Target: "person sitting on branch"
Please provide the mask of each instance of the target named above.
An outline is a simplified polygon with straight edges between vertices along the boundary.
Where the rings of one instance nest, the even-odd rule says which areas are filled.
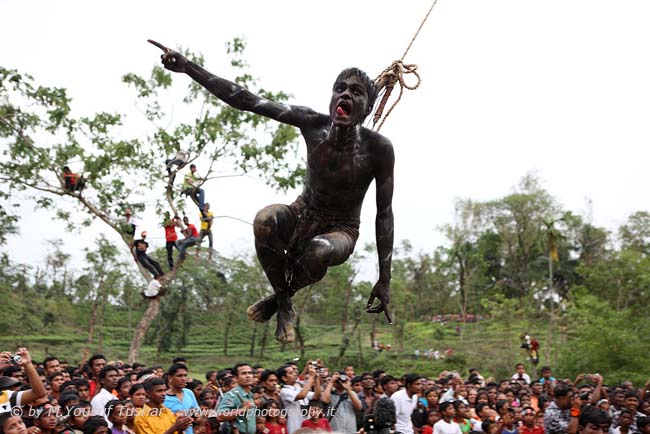
[[[183,188],[182,192],[186,195],[189,196],[199,209],[202,213],[204,209],[204,201],[205,195],[204,191],[200,186],[205,179],[201,178],[196,172],[196,165],[191,163],[190,168],[190,172],[185,175],[183,184]]]
[[[141,233],[141,239],[135,240],[134,245],[135,254],[138,262],[153,275],[155,279],[158,279],[164,275],[164,273],[159,263],[148,255],[146,252],[149,245],[146,241],[147,234],[146,230]]]
[[[183,262],[186,256],[186,252],[187,248],[195,245],[198,239],[199,234],[194,225],[190,224],[188,216],[184,216],[183,221],[186,227],[182,232],[185,237],[183,240],[176,241],[179,252],[179,265]]]
[[[329,267],[344,263],[353,252],[359,233],[360,214],[365,195],[372,181],[376,182],[376,236],[379,264],[379,279],[372,289],[367,305],[367,313],[384,312],[388,321],[392,322],[389,306],[389,299],[393,242],[393,214],[392,207],[394,155],[393,146],[387,138],[362,126],[362,122],[371,112],[378,93],[377,87],[364,72],[356,68],[344,69],[334,81],[328,114],[319,113],[307,107],[286,105],[267,100],[230,81],[214,75],[182,55],[154,41],[148,41],[163,50],[162,63],[166,69],[188,75],[218,98],[236,109],[252,112],[299,128],[305,140],[307,148],[307,162],[305,184],[302,192],[292,205],[270,205],[258,212],[254,221],[255,244],[257,255],[275,293],[248,307],[248,315],[255,321],[264,322],[277,312],[276,338],[282,342],[291,342],[294,338],[293,322],[295,315],[291,298],[298,290],[321,280]]]
[[[62,176],[64,183],[65,189],[70,192],[81,191],[85,188],[85,181],[83,178],[83,176],[72,172],[68,166],[63,166],[63,172]]]

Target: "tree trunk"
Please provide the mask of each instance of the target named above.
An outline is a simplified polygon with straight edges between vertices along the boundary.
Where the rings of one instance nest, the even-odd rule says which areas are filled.
[[[224,334],[223,355],[227,357],[228,355],[228,345],[229,337],[231,326],[231,322],[227,320],[225,325]]]
[[[253,331],[251,339],[251,343],[250,347],[249,354],[250,357],[254,357],[255,345],[257,330],[257,322],[253,322]]]
[[[351,285],[347,288],[345,296],[345,302],[343,306],[342,312],[341,323],[341,334],[345,334],[346,329],[348,321],[348,308],[350,304],[350,300],[352,292],[352,288]]]
[[[295,325],[296,339],[296,344],[297,346],[300,350],[300,358],[303,359],[304,357],[305,350],[304,339],[302,335],[302,331],[300,326],[301,322],[301,317],[298,315],[296,319]]]
[[[149,304],[136,328],[132,342],[129,350],[128,363],[132,364],[137,360],[138,354],[146,333],[151,324],[160,311],[160,301],[158,298],[150,299]]]
[[[266,348],[268,336],[269,326],[270,328],[270,321],[267,321],[264,325],[263,331],[260,344],[260,354],[258,358],[263,359]]]
[[[96,322],[97,306],[98,305],[97,300],[98,296],[94,298],[91,308],[91,316],[89,322],[89,326],[87,342],[89,344],[93,341],[94,335],[95,326]]]

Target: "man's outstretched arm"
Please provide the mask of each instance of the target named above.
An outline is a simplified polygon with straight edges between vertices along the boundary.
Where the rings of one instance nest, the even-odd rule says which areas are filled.
[[[324,116],[307,107],[293,106],[282,104],[265,99],[251,92],[235,83],[215,75],[189,60],[181,54],[170,49],[155,41],[149,40],[149,42],[163,50],[164,54],[161,56],[162,62],[166,69],[176,72],[185,73],[222,101],[239,110],[247,111],[298,127],[314,125],[316,121]]]
[[[367,311],[371,313],[378,313],[383,311],[388,321],[392,323],[393,319],[388,307],[389,301],[392,257],[394,233],[394,224],[392,208],[392,200],[394,185],[393,171],[394,165],[394,154],[392,145],[388,144],[385,153],[381,156],[382,166],[379,174],[376,178],[376,202],[377,206],[376,227],[376,238],[379,266],[379,278],[372,291],[368,302]],[[376,297],[381,302],[376,306],[372,306]]]

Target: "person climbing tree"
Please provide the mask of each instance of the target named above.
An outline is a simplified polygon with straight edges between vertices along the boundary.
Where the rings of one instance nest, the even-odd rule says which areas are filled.
[[[134,249],[137,261],[154,276],[154,278],[158,279],[164,275],[164,273],[159,263],[146,254],[149,244],[145,241],[148,233],[144,230],[141,234],[141,239],[135,240],[134,245]]]
[[[194,203],[196,204],[199,209],[199,211],[203,212],[204,206],[204,201],[205,195],[204,191],[200,186],[204,179],[199,176],[196,172],[196,164],[191,164],[189,173],[185,175],[183,185],[183,193],[191,198]]]
[[[204,211],[200,214],[201,224],[201,228],[197,244],[197,258],[199,254],[200,247],[204,238],[207,236],[209,241],[209,247],[208,260],[212,260],[213,242],[213,235],[211,230],[214,217],[214,215],[210,210],[209,212],[210,206],[207,202],[204,207]]]
[[[189,152],[184,150],[179,150],[173,159],[169,159],[165,160],[166,168],[169,179],[169,186],[173,185],[175,179],[176,173],[184,167],[187,163],[189,159]],[[172,169],[174,165],[177,165],[176,169]]]
[[[167,257],[168,264],[171,270],[174,266],[173,257],[173,248],[179,249],[176,243],[178,237],[176,230],[177,227],[181,227],[180,222],[180,218],[176,214],[172,219],[169,212],[165,212],[164,217],[163,226],[165,230],[166,245]]]

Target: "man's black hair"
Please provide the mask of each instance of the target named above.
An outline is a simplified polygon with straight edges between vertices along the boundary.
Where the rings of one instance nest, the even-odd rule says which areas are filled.
[[[107,402],[104,407],[104,410],[107,418],[110,418],[113,413],[118,405],[122,405],[125,403],[124,402],[118,399],[112,399]]]
[[[381,386],[385,386],[388,383],[392,381],[397,381],[395,378],[389,375],[384,375],[386,376],[382,377],[380,381],[381,385]]]
[[[74,385],[78,388],[81,386],[85,386],[88,387],[90,386],[89,381],[83,378],[81,378],[73,380]]]
[[[638,395],[633,391],[626,391],[624,395],[624,399],[631,398],[633,397],[638,399]]]
[[[579,419],[579,426],[586,427],[588,423],[599,426],[604,425],[609,425],[611,421],[606,412],[600,408],[589,405],[587,405],[582,408],[581,413]]]
[[[352,378],[351,383],[353,385],[358,383],[362,383],[363,379],[363,377],[361,376],[356,376]]]
[[[172,364],[182,363],[187,365],[187,361],[185,357],[181,356],[177,356],[172,360]]]
[[[51,383],[54,378],[61,376],[63,376],[63,373],[59,371],[57,371],[48,375],[47,380]]]
[[[225,387],[229,387],[231,384],[236,382],[237,381],[236,377],[227,377],[223,379],[222,385]]]
[[[277,379],[277,373],[274,371],[269,369],[265,369],[260,376],[260,382],[264,382],[268,380],[271,375],[275,375]]]
[[[541,366],[540,372],[548,371],[552,371],[551,370],[550,366],[543,366],[542,368]]]
[[[375,379],[381,376],[382,373],[383,375],[386,371],[382,369],[378,369],[372,372],[373,379],[374,377]]]
[[[63,392],[67,387],[74,386],[75,388],[75,393],[77,393],[76,391],[76,387],[77,387],[74,381],[75,380],[69,380],[65,382],[60,386],[60,392]]]
[[[439,405],[439,411],[441,414],[442,415],[443,413],[448,407],[453,406],[453,402],[451,401],[445,401]]]
[[[120,378],[117,383],[116,389],[118,389],[119,390],[124,383],[129,382],[130,382],[130,378],[127,376]]]
[[[191,380],[193,381],[187,382],[186,387],[191,390],[194,391],[195,388],[203,384],[200,380],[196,379]]]
[[[650,417],[640,417],[636,419],[637,427],[640,430],[649,425],[650,425]]]
[[[106,376],[108,372],[114,371],[119,373],[118,369],[113,365],[107,365],[101,369],[99,373],[98,377],[101,383],[101,380],[105,379]]]
[[[205,375],[206,381],[210,381],[210,379],[213,375],[217,374],[217,371],[212,370],[208,370]]]
[[[138,373],[137,372],[136,378],[139,380],[146,375],[150,375],[154,374],[154,373],[153,369],[143,369],[143,370]]]
[[[229,375],[228,374],[232,375],[232,369],[228,368],[218,371],[217,376],[218,383],[219,382],[220,382],[225,378]]]
[[[250,367],[254,370],[257,370],[261,368],[263,368],[263,366],[258,364],[256,364]]]
[[[475,407],[475,412],[478,416],[482,410],[486,407],[490,408],[490,405],[487,403],[477,403]]]
[[[553,390],[553,395],[556,399],[559,398],[567,396],[569,393],[573,391],[572,387],[567,385],[563,383],[558,383]]]
[[[145,381],[144,386],[147,393],[150,393],[154,388],[155,387],[161,385],[166,386],[165,382],[160,378],[156,377],[154,377]]]
[[[55,360],[59,361],[57,357],[53,356],[49,356],[45,358],[42,363],[44,368],[46,368],[48,363],[51,361]]]
[[[94,434],[96,430],[100,427],[104,427],[109,428],[107,423],[102,416],[90,416],[84,424],[82,428],[83,434]]]
[[[279,380],[283,385],[284,383],[283,377],[286,376],[286,369],[289,368],[293,369],[293,366],[289,364],[284,364],[278,368],[276,374]]]
[[[484,433],[488,433],[490,425],[497,423],[491,420],[487,420],[483,422],[482,422],[481,426],[482,430]]]
[[[106,360],[106,357],[102,354],[97,353],[97,354],[92,355],[89,359],[87,363],[88,363],[88,366],[92,368],[93,364],[95,360],[99,360],[101,359]]]
[[[341,80],[349,77],[353,76],[359,79],[366,89],[367,94],[368,98],[368,106],[367,110],[362,119],[363,120],[371,112],[377,98],[379,91],[373,80],[371,80],[365,72],[355,67],[350,67],[352,68],[347,68],[342,71],[335,80],[335,84]]]
[[[67,407],[68,402],[75,400],[79,400],[79,396],[77,392],[67,392],[60,395],[58,401],[59,406],[63,408]]]
[[[145,389],[144,385],[141,383],[136,383],[132,385],[129,390],[129,396],[131,396],[139,390],[141,389]]]
[[[182,369],[186,371],[188,371],[188,367],[184,363],[176,362],[178,363],[173,363],[169,368],[166,373],[168,375],[174,375],[177,371]]]
[[[233,376],[238,376],[239,374],[238,370],[239,370],[240,367],[245,366],[249,366],[250,368],[250,364],[248,363],[240,362],[236,364],[232,367]]]
[[[404,384],[407,386],[419,380],[423,377],[418,374],[413,373],[411,374],[406,374],[404,377]]]
[[[134,370],[140,367],[146,367],[146,365],[142,363],[136,362],[134,362],[132,366],[132,370],[133,368]]]

